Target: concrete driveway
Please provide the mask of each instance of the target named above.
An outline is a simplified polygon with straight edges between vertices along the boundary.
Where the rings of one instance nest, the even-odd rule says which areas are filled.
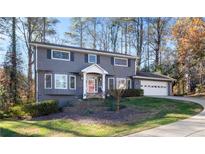
[[[173,123],[155,128],[147,130],[137,133],[129,135],[127,136],[132,137],[205,137],[205,111],[204,109],[201,113],[188,119],[187,119]],[[180,97],[168,96],[166,97],[162,97],[164,98],[173,99],[190,101],[195,102],[202,105],[205,109],[205,98],[201,97],[200,98],[190,97]]]

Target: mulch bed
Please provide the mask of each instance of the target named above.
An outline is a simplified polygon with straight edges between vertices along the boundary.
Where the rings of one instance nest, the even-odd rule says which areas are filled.
[[[43,120],[62,119],[67,119],[76,121],[89,124],[97,123],[106,124],[114,124],[131,123],[141,121],[156,114],[155,112],[150,112],[141,110],[134,107],[126,107],[120,110],[119,112],[111,111],[109,107],[103,103],[91,102],[85,102],[87,103],[82,102],[81,103],[77,103],[73,106],[64,108],[63,112],[58,113],[46,116],[39,117],[32,119],[35,120]]]

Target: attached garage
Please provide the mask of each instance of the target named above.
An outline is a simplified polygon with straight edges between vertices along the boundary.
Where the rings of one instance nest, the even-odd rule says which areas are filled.
[[[155,73],[143,72],[139,72],[135,75],[137,76],[133,76],[134,80],[134,86],[136,89],[140,89],[139,88],[144,90],[144,95],[147,96],[165,96],[172,95],[172,84],[175,80],[172,78],[159,74]]]
[[[144,91],[144,95],[147,96],[145,95],[150,95],[167,96],[168,94],[168,82],[158,81],[142,80],[141,81],[141,89],[145,90]]]

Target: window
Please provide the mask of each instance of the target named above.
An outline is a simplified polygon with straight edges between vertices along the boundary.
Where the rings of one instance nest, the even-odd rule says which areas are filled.
[[[131,79],[127,79],[127,89],[132,89],[132,84]]]
[[[117,66],[121,66],[128,67],[128,59],[124,58],[120,58],[114,57],[114,65]]]
[[[62,60],[69,61],[70,61],[70,52],[65,51],[53,50],[52,51],[52,59]]]
[[[69,89],[74,90],[76,90],[76,76],[74,75],[69,75]]]
[[[114,80],[115,82],[114,78],[108,78],[108,88],[109,90],[113,90],[115,88],[115,84]]]
[[[55,74],[55,89],[67,89],[67,75],[65,74]]]
[[[44,79],[44,85],[45,89],[52,89],[52,74],[45,74]]]
[[[97,63],[97,56],[93,54],[88,54],[88,63]]]
[[[124,78],[117,78],[117,87],[115,88],[120,89],[126,89],[126,79]]]

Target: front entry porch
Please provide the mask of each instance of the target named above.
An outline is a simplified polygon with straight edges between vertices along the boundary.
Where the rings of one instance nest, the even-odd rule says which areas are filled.
[[[94,65],[89,66],[81,71],[83,74],[83,99],[92,98],[105,98],[105,77],[108,72],[103,69],[103,68],[96,64],[92,64]]]

